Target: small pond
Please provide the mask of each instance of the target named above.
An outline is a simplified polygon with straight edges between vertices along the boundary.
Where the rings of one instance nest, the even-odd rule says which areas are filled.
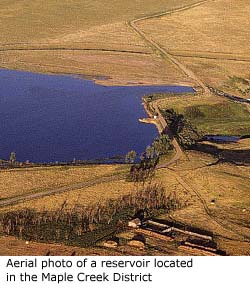
[[[235,136],[219,135],[206,135],[203,140],[212,142],[217,143],[230,143],[237,142],[242,138],[239,136]]]
[[[2,69],[0,73],[0,159],[8,159],[11,152],[16,152],[17,161],[46,162],[80,160],[91,160],[124,155],[131,149],[141,153],[145,148],[157,135],[157,128],[153,125],[140,123],[138,119],[146,116],[142,103],[142,96],[146,94],[169,92],[192,92],[193,88],[178,86],[105,86],[96,84],[92,81],[65,75],[49,75]]]

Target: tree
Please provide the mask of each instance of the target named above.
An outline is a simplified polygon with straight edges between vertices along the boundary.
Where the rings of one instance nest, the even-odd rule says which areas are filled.
[[[13,165],[16,161],[16,153],[15,152],[11,152],[9,160]]]
[[[149,145],[146,147],[145,155],[146,153],[146,158],[148,159],[152,159],[154,156],[154,148]]]
[[[161,137],[156,138],[153,143],[152,146],[154,150],[154,153],[158,156],[164,155],[167,154],[171,149],[172,151],[173,146],[172,146],[170,138],[165,134],[161,135],[159,136]]]
[[[130,151],[126,154],[125,158],[125,162],[128,163],[134,163],[135,159],[137,155],[137,153],[133,150],[131,151]]]
[[[169,128],[180,144],[181,145],[185,148],[189,148],[194,145],[196,144],[196,143],[202,136],[198,130],[194,127],[192,125],[187,119],[185,119],[184,115],[176,113],[173,109],[168,109],[163,111],[163,115],[167,122]]]
[[[185,120],[183,115],[181,114],[179,114],[172,109],[166,109],[168,110],[164,110],[163,115],[166,120],[168,124],[169,129],[170,129],[173,134],[174,135],[178,135],[182,130],[185,124]]]

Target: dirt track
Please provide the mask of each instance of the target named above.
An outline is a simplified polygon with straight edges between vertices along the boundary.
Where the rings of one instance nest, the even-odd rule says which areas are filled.
[[[165,58],[169,60],[174,64],[187,76],[191,79],[199,86],[202,88],[204,94],[210,94],[210,90],[209,89],[193,72],[180,62],[172,55],[164,49],[158,44],[149,36],[142,31],[137,25],[140,21],[147,20],[154,18],[156,18],[167,15],[184,11],[201,5],[208,2],[212,1],[214,0],[207,0],[203,1],[200,1],[194,4],[185,6],[185,7],[180,8],[168,11],[161,13],[155,14],[148,16],[139,18],[132,21],[128,23],[140,37],[149,44],[149,46],[158,52]]]
[[[228,61],[237,61],[250,62],[250,56],[239,54],[220,53],[208,51],[200,52],[200,51],[180,50],[172,50],[169,52],[172,56],[181,57],[189,57],[203,59],[223,60]]]
[[[57,188],[44,190],[36,193],[30,193],[18,196],[8,198],[0,200],[0,207],[10,206],[11,205],[22,202],[30,200],[37,199],[52,195],[63,193],[67,191],[75,190],[89,187],[93,186],[97,184],[123,179],[124,177],[120,174],[118,175],[112,176],[112,175],[101,177],[97,179],[83,182],[65,186],[59,187]]]
[[[59,47],[61,46],[55,47],[51,47],[47,46],[41,47],[41,45],[37,45],[39,46],[27,47],[9,47],[11,48],[5,47],[0,47],[0,52],[15,51],[90,51],[109,52],[120,53],[135,54],[144,55],[148,55],[151,54],[146,52],[140,51],[122,50],[118,50],[105,48],[83,48]],[[31,46],[32,46],[32,44],[28,45]]]

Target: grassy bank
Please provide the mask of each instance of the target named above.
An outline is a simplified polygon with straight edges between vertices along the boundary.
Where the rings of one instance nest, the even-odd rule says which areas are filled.
[[[160,99],[159,104],[160,108],[165,109],[173,108],[177,112],[183,114],[191,122],[193,126],[197,127],[202,133],[207,134],[237,135],[246,135],[250,134],[250,116],[249,111],[246,105],[233,102],[223,98],[213,96],[209,97],[185,95],[171,98]]]
[[[250,118],[249,113],[246,107],[236,103],[232,102],[224,102],[222,103],[218,103],[213,106],[204,104],[203,105],[191,106],[186,107],[184,111],[184,115],[196,126],[203,132],[206,134],[212,134],[235,135],[243,135],[250,134]]]

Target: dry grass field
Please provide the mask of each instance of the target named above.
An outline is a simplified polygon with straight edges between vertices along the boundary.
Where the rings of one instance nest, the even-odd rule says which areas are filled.
[[[168,61],[163,61],[152,52],[126,23],[134,18],[196,2],[192,0],[165,1],[161,0],[153,1],[115,1],[111,6],[110,1],[62,1],[58,2],[54,0],[46,1],[46,5],[40,0],[35,1],[2,1],[0,9],[0,21],[2,30],[0,36],[0,66],[10,68],[49,73],[56,73],[79,74],[90,76],[103,76],[111,78],[107,83],[116,84],[147,83],[190,84],[189,80]]]
[[[0,53],[2,62],[1,64],[3,68],[19,69],[36,72],[60,74],[81,75],[84,77],[92,77],[100,83],[107,85],[120,85],[143,84],[170,84],[175,85],[179,84],[188,85],[192,83],[169,62],[162,61],[159,57],[150,54],[124,53],[108,51],[108,52],[96,50],[75,50],[51,51],[21,51],[18,53],[12,51],[7,53]],[[102,80],[104,76],[106,79]]]
[[[0,249],[0,256],[44,256],[48,254],[52,256],[69,256],[73,254],[80,256],[97,256],[95,255],[104,256],[108,256],[106,255],[113,256],[120,255],[120,253],[115,250],[109,250],[98,248],[84,248],[69,246],[58,244],[49,244],[33,242],[29,242],[29,244],[26,244],[26,241],[17,239],[13,237],[1,236],[0,239],[1,248]]]
[[[169,50],[174,52],[183,51],[201,53],[209,53],[230,54],[237,57],[238,54],[249,56],[249,45],[250,33],[248,29],[250,24],[248,13],[250,6],[249,1],[245,0],[216,0],[209,1],[199,6],[158,18],[142,21],[141,24],[145,30],[149,30],[152,34],[157,31],[156,39]]]
[[[43,190],[67,185],[69,186],[72,184],[90,181],[107,175],[112,175],[121,172],[122,168],[118,165],[90,165],[92,166],[80,167],[43,167],[23,169],[4,170],[0,171],[0,199],[10,198],[11,197],[24,195],[29,193],[43,191]]]
[[[210,165],[217,161],[210,156],[196,152],[188,153],[189,161],[184,162],[171,166],[171,171],[168,169],[161,169],[162,181],[168,183],[168,176],[174,173],[175,176],[178,181],[178,187],[185,187],[190,199],[190,205],[171,214],[171,219],[180,222],[211,231],[216,235],[216,240],[222,250],[226,251],[229,255],[250,255],[250,246],[249,242],[250,234],[250,201],[249,197],[250,187],[250,168],[245,166],[238,166],[225,163]],[[164,214],[161,218],[167,218]]]
[[[127,24],[131,20],[161,12],[170,11],[174,12],[165,16],[138,21],[137,25],[153,40],[187,67],[206,84],[244,96],[248,96],[250,75],[249,68],[250,59],[249,52],[249,4],[247,0],[223,0],[205,1],[200,5],[193,7],[188,6],[201,1],[196,0],[140,1],[116,1],[110,10],[110,1],[60,1],[50,0],[45,3],[41,0],[31,1],[2,1],[0,9],[0,21],[2,30],[0,36],[0,67],[19,69],[41,72],[76,74],[98,77],[108,77],[106,84],[161,83],[190,85],[194,82],[168,59],[163,59]],[[176,11],[173,10],[187,6],[186,10]]]
[[[170,242],[166,239],[164,240],[156,236],[146,235],[146,245],[144,248],[132,247],[128,244],[123,244],[115,248],[109,248],[101,246],[83,248],[58,244],[52,244],[33,242],[26,243],[26,241],[12,237],[4,236],[0,237],[0,241],[1,247],[0,252],[0,256],[43,256],[47,255],[52,256],[68,256],[72,255],[79,256],[167,256],[165,255],[176,256],[180,255],[185,256],[197,255],[202,256],[212,254],[199,250],[193,250],[183,246],[177,247],[174,242]],[[131,240],[137,233],[131,232],[118,235],[123,238],[125,234]]]
[[[65,208],[70,210],[76,206],[87,206],[100,203],[101,204],[105,203],[108,200],[117,198],[129,193],[135,189],[135,185],[133,183],[127,182],[123,179],[115,181],[102,182],[93,185],[84,187],[80,189],[74,190],[69,189],[62,193],[50,195],[49,194],[43,198],[33,199],[29,201],[24,201],[15,205],[10,206],[1,208],[0,211],[3,212],[22,209],[27,208],[33,209],[37,211],[55,211],[60,209],[64,203],[66,203]],[[97,177],[93,177],[93,180],[99,179]]]
[[[250,139],[248,138],[249,139],[245,138],[247,139],[242,139],[236,142],[228,143],[213,143],[214,146],[220,149],[232,150],[236,151],[245,150],[249,149],[250,145]],[[207,143],[212,144],[209,142],[205,142],[205,143],[209,144]]]
[[[248,93],[244,93],[244,86],[238,84],[238,88],[230,82],[230,77],[240,77],[249,87],[250,69],[250,57],[249,53],[250,43],[250,35],[249,30],[250,22],[249,7],[250,3],[246,0],[215,0],[213,1],[208,1],[202,5],[157,18],[148,19],[139,23],[140,28],[146,33],[150,35],[156,42],[190,69],[206,84],[223,89],[232,91],[242,95],[248,95]]]
[[[49,0],[45,3],[41,0],[30,1],[26,0],[16,1],[2,0],[0,12],[1,14],[1,25],[4,29],[1,33],[1,43],[28,42],[51,38],[57,38],[63,35],[79,32],[103,25],[108,24],[115,23],[120,21],[125,22],[136,17],[146,15],[196,2],[195,0],[157,0],[153,2],[150,0],[137,0],[139,1],[128,0],[125,2],[120,0],[116,1],[111,4],[109,0],[98,0],[94,1],[88,0],[84,1],[78,0],[73,0],[69,1],[65,0],[60,1],[54,0]]]

